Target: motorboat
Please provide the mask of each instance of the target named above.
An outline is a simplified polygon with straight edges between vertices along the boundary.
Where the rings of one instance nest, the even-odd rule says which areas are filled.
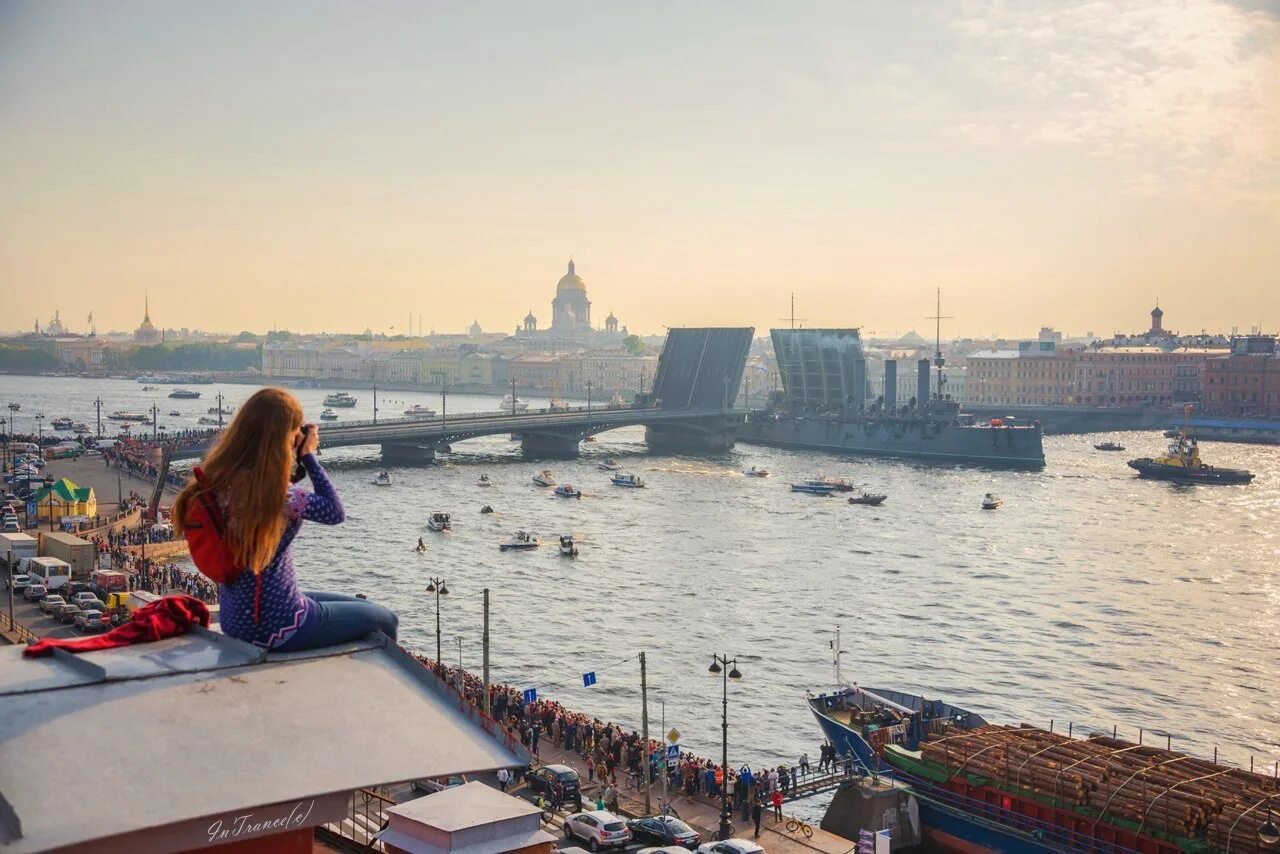
[[[152,385],[145,385],[141,390],[144,392],[157,390],[157,387]]]
[[[336,392],[328,395],[324,398],[323,404],[327,407],[352,408],[356,406],[358,401],[355,397],[345,392]]]
[[[1136,470],[1141,478],[1156,479],[1182,483],[1228,484],[1249,484],[1253,479],[1255,474],[1243,469],[1218,468],[1201,461],[1198,441],[1183,431],[1169,446],[1165,455],[1154,458],[1141,458],[1128,461],[1128,466]]]
[[[536,533],[520,530],[515,532],[511,539],[499,545],[500,551],[517,550],[529,550],[538,548],[540,545],[540,539]]]
[[[598,469],[605,471],[621,471],[622,467],[617,461],[611,458],[608,458],[598,464]]]
[[[632,488],[643,488],[645,485],[644,481],[638,476],[630,473],[618,473],[611,478],[611,482],[616,486]]]
[[[825,496],[833,493],[836,487],[824,479],[813,479],[798,483],[791,483],[791,491],[796,492]]]
[[[72,428],[74,433],[79,434],[89,434],[93,431],[86,423],[78,422]]]
[[[372,481],[373,485],[383,487],[391,486],[392,482],[391,477],[388,471],[384,470],[378,473]]]
[[[532,477],[534,483],[544,487],[551,487],[556,485],[556,481],[550,469],[545,469]]]
[[[144,414],[121,410],[111,413],[108,417],[109,420],[129,422],[146,422],[149,418]]]
[[[437,415],[437,411],[428,406],[416,404],[405,409],[403,413],[406,417],[413,418],[431,418]]]
[[[207,416],[200,416],[197,423],[204,425],[218,425],[221,423],[219,419]]]
[[[1115,452],[1125,450],[1124,446],[1115,442],[1109,441],[1093,445],[1095,450]]]
[[[235,410],[234,407],[226,406],[220,408],[218,405],[207,409],[207,414],[214,415],[220,414],[226,416],[233,414]]]
[[[320,420],[331,421],[338,420],[339,417],[333,409],[327,408],[323,410],[320,416]]]
[[[559,552],[562,557],[574,557],[578,556],[578,551],[572,535],[566,535],[559,536]]]
[[[440,511],[436,511],[431,514],[427,522],[427,526],[430,531],[437,532],[451,531],[452,527],[450,514]]]
[[[179,388],[170,393],[168,397],[175,399],[197,399],[201,397],[201,392]]]
[[[489,505],[483,505],[479,512],[482,514],[490,514],[494,513],[493,508]]]
[[[566,483],[555,488],[554,493],[557,497],[576,498],[580,499],[582,495],[581,491],[574,487],[570,484]]]
[[[831,484],[836,492],[851,492],[855,489],[854,485],[842,478],[823,478],[826,482]]]
[[[506,412],[517,411],[526,411],[529,407],[529,403],[521,400],[512,394],[508,393],[503,399],[502,404],[502,410]]]
[[[172,410],[168,412],[168,417],[181,417],[183,413],[177,410]]]
[[[72,419],[68,417],[54,418],[51,422],[52,428],[59,430],[70,430],[74,423]]]
[[[887,499],[887,495],[881,494],[873,494],[865,492],[861,495],[848,498],[848,502],[851,504],[875,506],[879,506]]]
[[[492,482],[487,474],[482,473],[479,477],[477,482],[477,486],[482,487],[490,487],[492,484]]]
[[[993,510],[997,509],[1003,505],[1003,500],[998,496],[992,493],[985,494],[981,504],[982,510]]]
[[[752,466],[750,469],[742,471],[744,476],[761,478],[765,478],[769,477],[771,473],[767,470],[762,469]]]

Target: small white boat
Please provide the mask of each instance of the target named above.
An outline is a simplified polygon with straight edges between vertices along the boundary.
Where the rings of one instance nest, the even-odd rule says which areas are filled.
[[[450,514],[441,511],[437,511],[432,513],[427,522],[427,526],[430,531],[437,532],[451,531],[451,519]]]
[[[74,424],[73,431],[77,434],[88,434],[92,432],[88,425],[82,422]]]
[[[993,510],[997,509],[1003,505],[1003,500],[999,497],[991,493],[985,494],[981,504],[982,510]]]
[[[526,411],[529,407],[529,403],[518,398],[509,393],[503,398],[502,407],[503,412],[522,411]]]
[[[620,473],[615,475],[611,478],[611,482],[616,486],[631,488],[643,488],[645,485],[644,481],[638,476],[631,473]]]
[[[622,467],[617,461],[611,458],[608,458],[598,464],[598,469],[605,471],[621,471]]]
[[[832,494],[837,489],[835,485],[824,480],[816,479],[811,479],[798,484],[792,482],[790,491],[824,496]]]
[[[68,430],[72,429],[74,423],[72,419],[68,417],[60,417],[52,420],[51,424],[54,429],[63,430]]]
[[[550,469],[545,469],[532,477],[533,482],[544,487],[551,487],[556,485],[556,481]]]
[[[529,550],[538,548],[540,545],[540,540],[536,533],[521,531],[516,531],[511,539],[499,545],[500,551],[515,550]]]
[[[492,484],[492,482],[487,474],[481,474],[478,479],[477,486],[482,487],[490,487]]]
[[[572,498],[576,498],[580,499],[582,495],[581,491],[577,489],[570,484],[567,483],[556,487],[554,494],[559,497]]]
[[[392,485],[392,480],[388,471],[384,470],[378,473],[372,481],[373,485],[383,487],[387,487]]]
[[[743,471],[743,475],[750,477],[765,478],[769,477],[771,473],[767,470],[761,469],[753,466],[749,469]]]
[[[172,410],[167,413],[171,417],[181,417],[182,413],[177,410]]]
[[[562,557],[574,557],[578,556],[578,550],[574,541],[572,535],[561,535],[559,538],[559,552]]]
[[[436,416],[437,411],[428,406],[416,404],[407,408],[403,412],[404,415],[411,418],[430,418]]]
[[[328,421],[338,420],[339,417],[335,411],[330,408],[325,408],[320,416],[320,419]]]

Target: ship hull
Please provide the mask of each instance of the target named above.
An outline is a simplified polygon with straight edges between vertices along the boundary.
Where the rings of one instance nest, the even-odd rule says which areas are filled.
[[[1201,469],[1191,470],[1178,466],[1170,466],[1157,463],[1149,459],[1130,460],[1128,465],[1137,471],[1140,478],[1188,484],[1249,484],[1255,476],[1247,471],[1231,469]]]
[[[894,421],[846,421],[814,419],[778,418],[757,414],[738,429],[736,440],[742,443],[866,456],[911,459],[933,462],[1035,470],[1045,466],[1041,428],[1037,426],[960,426],[908,420]]]

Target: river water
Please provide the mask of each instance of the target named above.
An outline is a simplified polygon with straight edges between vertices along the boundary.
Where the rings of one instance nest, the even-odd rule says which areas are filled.
[[[481,662],[482,588],[491,588],[493,676],[611,720],[640,724],[639,651],[647,651],[651,729],[679,729],[683,746],[708,757],[719,753],[721,680],[707,673],[713,651],[736,657],[744,678],[729,689],[731,762],[793,762],[803,750],[816,760],[820,734],[804,703],[805,691],[831,687],[829,637],[841,625],[846,680],[925,693],[980,712],[993,721],[1112,729],[1129,738],[1172,738],[1174,747],[1272,768],[1280,751],[1280,448],[1204,443],[1208,462],[1251,468],[1259,477],[1248,487],[1181,487],[1138,480],[1124,460],[1157,453],[1166,443],[1158,432],[1115,434],[1127,453],[1096,453],[1097,436],[1048,436],[1044,472],[989,471],[743,446],[720,456],[650,456],[639,427],[603,434],[576,460],[544,463],[585,493],[580,501],[558,499],[530,479],[545,464],[521,458],[519,445],[502,435],[459,443],[445,466],[392,468],[392,488],[371,485],[380,463],[376,448],[334,450],[322,456],[348,508],[342,527],[308,526],[294,545],[300,579],[309,588],[365,593],[399,611],[404,644],[435,655],[434,597],[424,591],[430,575],[446,577],[450,593],[442,604],[444,658],[474,670]],[[0,376],[0,406],[17,400],[16,430],[33,430],[35,412],[93,422],[95,396],[104,409],[184,411],[160,421],[171,429],[193,426],[220,389],[236,407],[255,389],[246,385],[202,386],[200,401],[172,401],[131,381]],[[818,473],[840,476],[890,496],[880,509],[788,492],[789,483]],[[644,490],[614,488],[596,463],[613,455],[648,482]],[[439,408],[440,396],[395,391],[379,395],[383,418],[419,402]],[[519,527],[541,533],[545,546],[534,553],[500,553],[497,545]],[[499,397],[449,395],[449,412],[496,410]],[[430,535],[424,523],[433,509],[453,513],[453,533]],[[553,540],[561,532],[573,532],[582,552],[575,561],[559,558]],[[370,391],[359,390],[360,407],[340,411],[342,420],[371,417]],[[309,416],[318,416],[324,390],[298,390]],[[978,509],[983,492],[998,492],[1006,504],[996,513]],[[740,476],[752,464],[774,472],[768,480]],[[413,551],[419,535],[430,545],[424,556]],[[475,485],[482,471],[494,481],[486,490]],[[584,672],[597,672],[597,684],[583,688]]]

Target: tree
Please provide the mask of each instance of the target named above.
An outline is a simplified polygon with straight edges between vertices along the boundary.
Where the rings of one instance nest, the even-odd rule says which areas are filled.
[[[638,335],[632,334],[626,337],[622,343],[624,348],[632,355],[643,355],[648,352],[648,347]]]

